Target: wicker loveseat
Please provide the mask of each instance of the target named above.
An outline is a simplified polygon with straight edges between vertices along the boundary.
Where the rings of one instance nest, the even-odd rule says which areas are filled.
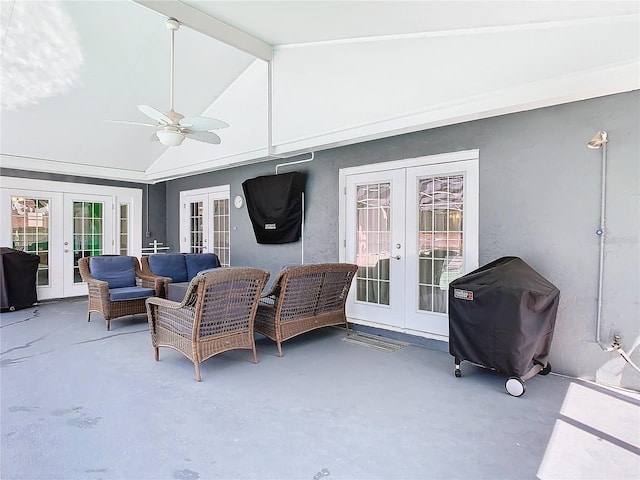
[[[88,286],[88,322],[92,312],[98,312],[102,314],[106,322],[107,330],[110,330],[110,319],[146,312],[145,299],[160,295],[162,288],[162,280],[156,277],[144,275],[141,271],[138,259],[132,256],[106,255],[101,256],[85,257],[79,259],[78,264],[81,276]]]
[[[143,256],[141,260],[143,274],[150,276],[162,277],[163,286],[163,290],[160,296],[179,303],[183,299],[191,281],[198,273],[220,267],[219,257],[214,253],[208,253],[192,254],[178,253],[176,254],[155,254],[147,256]]]
[[[345,312],[345,304],[352,281],[357,271],[357,264],[326,263],[324,264],[312,264],[286,268],[279,272],[270,290],[261,297],[255,320],[255,331],[276,342],[279,356],[283,356],[281,343],[295,336],[321,327],[333,325],[344,325],[349,333]]]

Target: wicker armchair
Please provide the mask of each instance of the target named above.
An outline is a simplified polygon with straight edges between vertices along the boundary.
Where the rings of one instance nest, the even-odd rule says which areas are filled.
[[[287,268],[279,272],[270,290],[262,296],[257,310],[254,330],[276,342],[279,356],[283,357],[281,343],[293,337],[317,328],[333,325],[345,325],[348,335],[349,329],[345,313],[345,304],[352,281],[357,271],[357,264],[327,263],[325,264],[312,264]]]
[[[98,312],[102,314],[106,322],[107,330],[110,330],[111,319],[130,315],[146,313],[145,301],[147,298],[160,295],[162,291],[162,281],[142,274],[138,259],[132,256],[104,255],[91,257],[84,257],[77,260],[81,276],[88,286],[88,312],[87,321],[90,321],[92,312]],[[93,266],[94,275],[91,270]]]
[[[258,363],[254,337],[254,319],[260,295],[269,277],[269,272],[260,269],[232,267],[218,269],[199,275],[192,279],[184,298],[181,303],[159,298],[151,298],[146,301],[152,343],[155,351],[155,360],[159,361],[159,347],[166,347],[174,349],[186,356],[195,366],[196,380],[201,382],[200,363],[217,354],[234,349],[250,349],[253,353],[253,362]]]

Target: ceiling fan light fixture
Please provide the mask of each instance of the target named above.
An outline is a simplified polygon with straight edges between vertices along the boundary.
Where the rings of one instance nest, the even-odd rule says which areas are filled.
[[[161,144],[168,146],[180,146],[184,140],[185,136],[181,133],[177,131],[165,130],[161,130],[156,132],[156,134]]]

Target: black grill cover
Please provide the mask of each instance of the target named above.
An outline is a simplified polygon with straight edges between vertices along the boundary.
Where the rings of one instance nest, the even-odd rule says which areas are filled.
[[[278,244],[296,242],[300,237],[303,214],[302,207],[302,197],[306,184],[306,173],[296,172],[266,176],[249,179],[242,183],[248,211],[253,227],[257,242],[261,244]]]
[[[514,376],[522,376],[530,370],[534,363],[546,366],[551,344],[559,301],[560,291],[518,257],[503,257],[451,282],[449,286],[449,352],[458,360],[466,360]]]
[[[36,282],[38,266],[40,261],[39,256],[21,251],[5,247],[0,247],[0,287],[1,291],[0,300],[0,310],[3,311],[27,308],[37,302]]]

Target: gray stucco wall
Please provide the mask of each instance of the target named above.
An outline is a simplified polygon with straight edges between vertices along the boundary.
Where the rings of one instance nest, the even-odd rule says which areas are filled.
[[[615,354],[606,352],[595,342],[599,241],[595,231],[599,227],[600,207],[601,150],[588,150],[585,143],[599,130],[608,130],[607,221],[601,336],[604,343],[611,343],[613,333],[622,335],[622,345],[636,364],[640,364],[640,156],[640,91],[627,93],[439,128],[318,152],[313,162],[285,168],[280,171],[302,170],[309,173],[306,196],[305,263],[338,261],[338,173],[341,168],[476,148],[480,150],[480,265],[506,255],[518,256],[561,289],[561,298],[550,361],[555,372],[640,390],[640,375]],[[231,198],[242,193],[241,183],[247,178],[274,173],[276,164],[306,158],[301,156],[285,160],[273,161],[175,180],[166,184],[167,241],[176,251],[179,244],[179,195],[182,190],[230,184]],[[274,275],[282,265],[300,262],[301,244],[259,245],[255,242],[247,212],[245,207],[232,211],[231,224],[232,266],[250,265],[268,269]]]
[[[148,216],[145,213],[143,220],[143,238],[142,243],[144,248],[148,247],[150,242],[156,240],[160,243],[166,243],[166,234],[167,230],[166,221],[166,185],[164,182],[153,185],[149,185],[144,188],[148,191],[148,199],[145,191],[143,198],[145,209],[147,200],[149,205]]]

